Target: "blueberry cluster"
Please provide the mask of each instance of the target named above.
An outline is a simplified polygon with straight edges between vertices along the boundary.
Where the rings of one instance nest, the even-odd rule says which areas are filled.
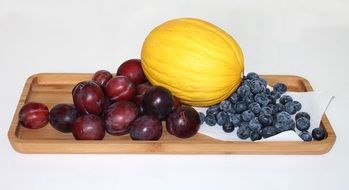
[[[267,89],[267,81],[260,77],[257,73],[252,72],[245,75],[238,89],[229,98],[215,105],[211,106],[207,109],[206,114],[200,112],[200,120],[210,126],[213,126],[217,124],[227,133],[232,133],[236,127],[237,129],[237,136],[241,139],[246,139],[250,138],[252,141],[259,140],[262,138],[267,138],[288,130],[299,130],[299,135],[304,141],[321,140],[325,138],[327,132],[322,128],[315,128],[311,134],[307,131],[310,127],[310,115],[305,112],[300,112],[302,105],[300,102],[296,101],[290,96],[283,93],[287,92],[287,86],[282,83],[278,83],[273,86],[273,90]],[[294,120],[292,115],[296,114]]]

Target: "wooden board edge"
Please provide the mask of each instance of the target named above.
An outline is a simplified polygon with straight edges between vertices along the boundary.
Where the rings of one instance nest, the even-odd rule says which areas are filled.
[[[110,149],[106,151],[87,151],[74,149],[75,152],[71,152],[64,150],[65,148],[60,148],[56,151],[52,151],[52,149],[48,147],[47,150],[42,151],[38,150],[34,150],[30,146],[34,145],[34,147],[39,144],[43,145],[37,142],[31,142],[27,140],[19,139],[16,134],[17,129],[18,125],[18,114],[20,109],[25,102],[28,94],[34,81],[39,77],[47,75],[55,76],[56,75],[62,75],[66,76],[71,75],[91,75],[91,73],[39,73],[33,75],[28,78],[23,89],[22,93],[13,118],[10,128],[8,132],[8,137],[10,141],[12,146],[17,152],[29,154],[31,153],[35,154],[37,153],[52,154],[56,153],[87,154],[128,154],[142,154],[146,153],[157,154],[240,154],[275,155],[284,155],[320,154],[324,154],[330,151],[336,140],[336,136],[328,120],[326,115],[321,119],[328,134],[327,138],[323,141],[323,146],[314,146],[315,149],[304,150],[300,151],[296,149],[294,151],[278,149],[274,152],[269,150],[269,152],[265,151],[248,149],[244,151],[225,150],[221,150],[212,151],[208,150],[204,151],[196,151],[194,150],[190,153],[183,151],[175,151],[171,150],[165,151],[156,151],[156,148],[150,148],[150,151],[144,151],[138,150],[138,152],[134,152],[127,150],[114,150]],[[313,90],[308,80],[302,77],[293,75],[269,75],[267,76],[282,77],[289,77],[293,78],[296,77],[303,82],[307,90]],[[296,143],[291,141],[279,141],[282,143]],[[134,144],[130,144],[131,146],[135,146]],[[159,148],[159,145],[154,146]],[[269,143],[275,143],[274,141]]]
[[[217,145],[208,143],[209,144],[192,144],[192,146],[184,146],[168,143],[150,143],[136,144],[132,143],[120,144],[115,143],[107,144],[110,146],[102,146],[92,143],[69,143],[65,142],[63,145],[58,142],[41,143],[32,141],[16,146],[16,151],[27,154],[59,154],[63,153],[68,154],[164,154],[187,155],[207,154],[208,155],[212,154],[231,155],[320,155],[327,151],[332,147],[330,145],[325,147],[322,143],[318,142],[310,144],[304,144],[308,142],[278,142],[278,145],[273,142],[262,142],[257,144],[249,143],[245,144],[241,143],[231,144],[222,144],[217,150]],[[284,148],[291,146],[295,149],[290,150]]]
[[[17,152],[21,152],[21,151],[18,146],[20,143],[19,144],[20,139],[18,138],[16,134],[19,121],[19,111],[26,101],[28,95],[30,91],[34,80],[36,80],[37,77],[41,75],[42,74],[34,74],[27,78],[27,79],[24,86],[19,100],[11,123],[7,135],[10,142],[12,146]]]

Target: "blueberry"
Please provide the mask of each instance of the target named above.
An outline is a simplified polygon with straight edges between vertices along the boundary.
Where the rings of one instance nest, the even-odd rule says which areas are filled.
[[[250,79],[248,79],[244,78],[240,86],[250,86],[252,80]]]
[[[278,91],[274,91],[274,90],[270,92],[270,96],[275,99],[279,99],[281,96],[281,95]]]
[[[275,127],[277,130],[277,132],[281,132],[289,130],[294,130],[295,126],[295,122],[292,118],[288,112],[287,112],[284,111],[277,114],[276,119]]]
[[[284,94],[287,90],[287,86],[285,84],[281,83],[276,83],[273,88],[275,88],[273,89],[281,94]]]
[[[291,115],[287,112],[285,111],[281,111],[283,112],[278,113],[276,117],[277,120],[286,121],[292,119]]]
[[[225,112],[228,116],[228,117],[236,113],[231,112],[231,111],[232,110]]]
[[[227,111],[227,114],[230,115],[232,114],[236,114],[236,109],[235,111],[233,104],[231,108],[231,109]]]
[[[326,136],[327,135],[325,130],[321,127],[317,127],[319,128],[314,128],[312,131],[312,137],[316,140],[323,140]]]
[[[220,107],[217,103],[217,105],[210,106],[206,111],[206,113],[207,115],[212,114],[210,115],[215,115],[220,111]]]
[[[277,99],[275,99],[269,96],[267,96],[269,100],[269,106],[271,104],[275,105],[277,103]]]
[[[261,114],[267,114],[272,115],[273,112],[271,108],[266,106],[267,107],[262,107],[260,113]]]
[[[241,120],[242,120],[240,115],[238,114],[233,114],[229,116],[229,121],[235,126],[239,126],[241,122]]]
[[[236,104],[239,100],[238,94],[237,93],[233,93],[229,98],[229,100],[230,100],[232,104]]]
[[[271,126],[269,126],[262,128],[261,133],[261,134],[263,138],[267,138],[273,136],[277,134],[277,131],[275,127]]]
[[[205,119],[205,114],[201,112],[199,112],[200,124],[201,125],[204,123]]]
[[[210,126],[214,126],[216,123],[217,122],[216,119],[215,115],[209,114],[207,114],[205,118],[205,123]]]
[[[278,104],[275,104],[278,114],[279,113],[283,111],[285,111],[286,108],[284,107],[286,106],[280,103],[276,103]]]
[[[249,110],[244,111],[241,115],[242,119],[242,120],[247,122],[253,119],[254,117],[255,119],[255,116],[253,112]]]
[[[249,128],[249,122],[244,122],[244,121],[240,123],[239,128],[241,128],[242,126],[242,128],[246,127]]]
[[[250,84],[250,89],[253,94],[257,94],[262,92],[265,91],[265,87],[266,88],[262,82],[261,80],[252,80]]]
[[[294,103],[293,102],[289,102],[285,104],[285,111],[292,115],[293,114],[297,113],[296,112],[296,109]]]
[[[304,141],[312,141],[312,135],[307,131],[302,131],[299,133],[299,137]]]
[[[265,113],[267,114],[260,114],[258,118],[258,121],[264,126],[268,126],[272,125],[273,121],[273,117],[269,114]]]
[[[298,118],[296,121],[296,128],[301,131],[307,131],[310,127],[310,121],[306,118],[305,117],[300,117],[302,118]]]
[[[221,126],[222,126],[226,123],[229,118],[228,114],[226,112],[222,111],[220,111],[216,116],[217,124]]]
[[[246,85],[244,85],[240,86],[237,90],[237,94],[241,97],[244,97],[250,93],[250,87]]]
[[[269,88],[266,88],[265,91],[265,92],[268,96],[271,92]]]
[[[225,100],[221,102],[220,105],[220,109],[227,112],[228,111],[230,111],[232,109],[232,105],[230,101],[229,100]]]
[[[273,91],[267,96],[270,101],[271,104],[276,104],[278,98],[279,99],[280,98],[280,94],[277,92]]]
[[[284,95],[280,97],[279,102],[284,105],[289,102],[292,102],[293,100],[294,99],[290,96],[288,95]]]
[[[246,110],[247,110],[248,107],[246,103],[244,102],[239,102],[235,104],[234,108],[236,112],[237,113],[241,114],[243,112]]]
[[[276,105],[272,104],[270,104],[266,107],[269,107],[271,112],[271,115],[275,115],[279,113],[278,111],[278,107],[277,109]]]
[[[260,78],[258,74],[254,72],[251,72],[246,75],[246,79],[251,79],[249,80],[255,79],[259,79]]]
[[[248,105],[254,102],[254,94],[251,93],[247,94],[245,97],[244,96],[242,100],[248,104]]]
[[[293,101],[294,107],[296,111],[297,112],[301,110],[302,106],[302,104],[301,103],[297,101]]]
[[[298,112],[295,117],[296,120],[302,117],[304,117],[308,119],[309,121],[310,119],[310,115],[308,113],[304,112]]]
[[[295,122],[292,120],[291,120],[287,122],[277,121],[276,120],[275,127],[276,128],[278,133],[279,133],[290,130],[294,130],[295,126]]]
[[[260,140],[262,137],[260,132],[258,131],[252,131],[250,137],[251,140],[253,141]]]
[[[258,79],[260,80],[264,87],[267,87],[267,81],[262,78]]]
[[[250,137],[251,131],[248,127],[239,127],[239,129],[237,131],[237,136],[241,139],[246,139]]]
[[[256,93],[254,100],[255,98],[255,102],[259,103],[262,107],[268,105],[270,101],[267,96],[266,94],[262,93],[258,93],[257,95]]]
[[[226,122],[223,126],[222,128],[224,132],[229,133],[233,132],[235,128],[233,124],[230,122]]]
[[[253,131],[260,131],[262,127],[261,123],[255,118],[253,118],[253,119],[249,121],[249,128]]]
[[[253,112],[255,115],[259,115],[260,111],[261,111],[261,107],[260,106],[257,102],[254,102],[249,105],[249,110]]]
[[[291,101],[293,102],[289,102],[285,104],[285,111],[292,115],[296,113],[297,112],[297,108],[295,102],[296,101]]]

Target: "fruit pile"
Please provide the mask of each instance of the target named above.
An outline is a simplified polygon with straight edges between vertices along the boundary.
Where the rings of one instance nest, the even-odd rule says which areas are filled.
[[[115,77],[109,72],[105,70],[98,71],[93,75],[92,80],[79,82],[72,90],[72,96],[74,104],[61,104],[55,105],[50,111],[45,104],[34,102],[29,102],[22,107],[19,113],[19,121],[22,126],[32,129],[37,129],[46,126],[49,121],[52,127],[61,132],[67,133],[72,132],[73,136],[78,140],[100,140],[104,138],[106,132],[112,135],[124,135],[130,133],[130,137],[134,140],[158,140],[162,135],[163,130],[162,121],[166,122],[166,128],[169,133],[180,138],[189,138],[196,134],[200,126],[200,120],[198,112],[191,107],[182,105],[178,98],[172,95],[170,91],[162,87],[149,84],[143,72],[140,59],[132,59],[125,62],[119,67]]]
[[[274,85],[272,90],[269,89],[265,80],[255,73],[251,72],[244,77],[241,84],[238,88],[236,92],[232,94],[229,98],[208,108],[205,114],[201,112],[199,114],[201,123],[205,122],[207,125],[212,126],[219,125],[227,133],[233,132],[235,128],[238,128],[236,134],[241,139],[246,139],[250,138],[253,141],[270,137],[282,132],[290,130],[298,130],[300,138],[306,141],[311,141],[312,139],[321,140],[326,137],[326,131],[320,127],[313,129],[311,135],[308,131],[310,127],[310,115],[305,112],[301,112],[302,104],[294,99],[290,96],[283,93],[287,92],[287,86],[281,82]],[[294,120],[292,115],[295,115]]]
[[[249,139],[253,141],[273,136],[284,131],[293,130],[299,130],[299,135],[304,141],[321,140],[327,136],[326,131],[320,127],[315,128],[310,135],[310,117],[308,113],[301,112],[302,104],[286,94],[287,86],[281,83],[276,83],[271,91],[267,86],[267,82],[255,73],[250,73],[243,77],[244,69],[244,61],[242,51],[234,38],[220,28],[208,22],[193,18],[180,18],[165,22],[152,30],[144,41],[141,54],[142,61],[135,59],[128,60],[119,67],[115,76],[105,70],[97,71],[91,80],[78,83],[72,90],[73,104],[56,104],[50,111],[45,104],[30,102],[23,106],[19,114],[19,122],[25,127],[33,129],[44,127],[49,121],[56,130],[67,133],[72,132],[74,137],[79,140],[99,140],[104,138],[106,132],[112,135],[124,135],[130,133],[130,137],[135,140],[158,140],[162,136],[163,128],[162,123],[166,123],[166,128],[169,133],[180,138],[189,138],[196,134],[200,126],[204,122],[210,126],[220,125],[226,133],[231,133],[237,128],[237,136],[242,139]],[[205,114],[196,112],[191,106],[210,106]],[[181,101],[185,104],[190,106],[184,106]]]

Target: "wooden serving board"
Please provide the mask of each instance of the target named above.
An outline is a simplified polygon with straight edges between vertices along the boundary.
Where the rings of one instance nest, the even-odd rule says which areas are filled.
[[[19,124],[18,114],[20,109],[25,103],[30,101],[41,102],[45,104],[50,108],[59,103],[72,103],[72,99],[71,90],[78,82],[91,79],[92,74],[58,73],[45,73],[34,75],[27,79],[26,83],[21,96],[8,133],[8,137],[14,149],[19,152],[24,153],[116,153],[139,154],[143,153],[148,154],[249,154],[323,154],[329,151],[335,142],[336,136],[325,114],[322,119],[321,124],[324,127],[328,134],[327,138],[321,141],[302,142],[290,141],[256,142],[245,140],[230,142],[226,142],[214,139],[199,133],[193,137],[188,139],[180,139],[167,133],[165,128],[162,136],[159,141],[134,141],[130,139],[129,135],[119,136],[114,136],[107,134],[103,140],[97,141],[79,141],[75,140],[71,133],[61,133],[49,125],[39,129],[29,129],[25,128]],[[287,76],[269,75],[264,77],[270,85],[279,82],[286,83],[290,91],[297,91],[301,92],[314,90],[306,79],[296,76]]]

